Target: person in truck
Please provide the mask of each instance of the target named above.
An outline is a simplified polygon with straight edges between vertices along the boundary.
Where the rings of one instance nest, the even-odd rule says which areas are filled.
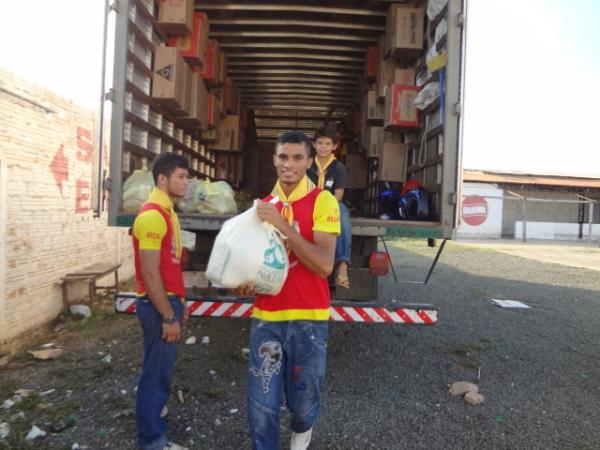
[[[351,182],[348,170],[334,155],[338,141],[338,133],[333,128],[323,127],[316,130],[314,137],[314,145],[316,152],[314,162],[307,172],[308,176],[319,189],[325,189],[331,192],[339,202],[341,223],[341,234],[337,237],[335,254],[336,284],[345,288],[350,288],[348,273],[348,267],[350,262],[352,231],[350,213],[347,206],[342,202],[345,189],[351,188]]]
[[[291,413],[291,450],[303,450],[309,447],[313,426],[319,414],[321,393],[325,376],[330,296],[327,278],[333,270],[336,240],[340,232],[339,207],[335,198],[329,191],[318,188],[306,174],[312,162],[312,144],[302,132],[292,131],[281,135],[276,142],[274,160],[278,180],[271,194],[258,203],[257,212],[260,219],[269,223],[279,230],[286,243],[290,265],[288,276],[279,295],[256,295],[251,323],[248,383],[248,413],[253,447],[258,450],[278,449],[280,442],[280,414],[284,398]],[[246,285],[237,289],[240,295],[253,295],[252,287]]]
[[[181,266],[182,244],[179,221],[174,209],[173,200],[185,196],[188,184],[188,164],[183,156],[172,153],[158,155],[151,166],[155,185],[147,201],[140,209],[132,228],[137,294],[136,313],[143,332],[143,365],[136,396],[136,421],[139,447],[144,450],[185,450],[185,448],[169,441],[166,437],[166,424],[160,414],[168,401],[174,370],[179,341],[181,337],[181,323],[188,319],[185,303],[185,290]]]

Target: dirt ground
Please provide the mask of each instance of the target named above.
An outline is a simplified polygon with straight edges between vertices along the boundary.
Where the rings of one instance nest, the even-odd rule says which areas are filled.
[[[321,417],[316,425],[311,450],[418,449],[434,450],[539,449],[600,449],[600,359],[600,281],[596,269],[538,261],[559,252],[598,259],[597,249],[533,243],[501,246],[451,242],[446,247],[428,285],[396,283],[391,275],[380,280],[380,298],[389,308],[404,303],[430,303],[438,307],[439,321],[435,326],[414,326],[331,323],[328,344],[328,367]],[[114,314],[111,295],[106,295],[93,308],[94,315],[86,320],[60,319],[0,368],[0,437],[0,449],[135,449],[135,390],[141,362],[141,332],[135,316]],[[199,319],[191,319],[185,327],[185,337],[197,337],[196,345],[181,345],[167,419],[170,436],[193,449],[250,449],[246,409],[248,319]],[[397,241],[388,245],[400,280],[422,280],[437,249],[427,247],[425,241]],[[463,380],[477,383],[486,401],[474,407],[448,394],[450,383]],[[39,361],[27,352],[51,343],[65,352],[55,360]],[[491,299],[521,300],[531,309],[509,310],[493,305]],[[282,449],[289,448],[288,414],[282,414]],[[29,443],[24,438],[34,424],[48,434]],[[560,263],[571,259],[561,255]]]

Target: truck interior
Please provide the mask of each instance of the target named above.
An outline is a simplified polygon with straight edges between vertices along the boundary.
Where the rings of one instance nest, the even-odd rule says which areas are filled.
[[[147,104],[147,121],[142,120],[117,99],[113,104],[111,152],[109,224],[126,226],[132,222],[132,214],[123,213],[121,206],[122,184],[133,171],[150,164],[157,151],[150,148],[154,129],[159,128],[163,143],[173,141],[169,151],[183,147],[183,153],[213,169],[211,179],[221,179],[254,197],[268,194],[276,179],[272,163],[275,139],[282,131],[301,130],[311,137],[317,127],[328,125],[336,128],[345,145],[346,155],[361,155],[366,175],[364,185],[347,193],[351,206],[355,233],[451,239],[456,223],[456,205],[460,187],[460,107],[462,100],[463,47],[465,38],[461,21],[462,0],[441,1],[442,7],[431,20],[426,13],[428,1],[393,2],[382,0],[322,0],[292,1],[210,0],[195,2],[194,9],[206,14],[210,23],[209,38],[217,42],[223,55],[227,82],[233,83],[240,96],[243,132],[238,148],[211,150],[210,132],[190,128],[173,116],[169,136],[164,135],[165,123],[172,115],[135,84],[135,74],[145,83],[151,83],[152,70],[138,68],[139,62],[130,50],[116,51],[114,89],[118,93],[120,89],[136,101]],[[404,180],[417,180],[427,192],[428,216],[417,221],[382,220],[379,193],[391,187],[401,188],[402,183],[380,179],[382,161],[370,153],[369,131],[373,126],[385,131],[386,139],[402,142],[407,146]],[[374,117],[369,107],[384,110],[386,103],[379,74],[384,64],[400,69],[414,69],[418,91],[430,84],[438,85],[441,93],[419,112],[419,127],[407,129],[384,125],[383,113]],[[385,52],[382,47],[389,24],[389,10],[394,3],[423,9],[423,44],[420,50]],[[117,38],[128,33],[153,48],[164,43],[165,34],[156,25],[157,4],[143,0],[129,0],[130,17],[117,19]],[[182,214],[182,226],[188,229],[218,229],[225,217]],[[427,56],[432,47],[445,59],[441,70],[429,71]],[[152,25],[152,43],[140,36],[140,22]],[[146,133],[145,147],[131,142],[136,130]],[[119,81],[120,71],[133,64],[134,75]],[[369,91],[375,91],[375,105],[368,104]],[[163,120],[162,126],[147,123],[158,116]],[[206,175],[195,167],[191,175],[202,178]],[[441,34],[439,29],[444,20],[448,23]],[[207,84],[209,91],[220,86]],[[179,130],[183,139],[176,138]]]

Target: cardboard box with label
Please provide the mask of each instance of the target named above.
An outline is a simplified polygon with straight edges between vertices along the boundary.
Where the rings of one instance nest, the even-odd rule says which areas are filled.
[[[389,7],[386,19],[386,56],[392,56],[407,52],[419,51],[423,49],[424,41],[424,34],[425,12],[423,8],[416,8],[400,4],[394,4]]]
[[[175,114],[185,115],[186,108],[189,108],[189,98],[187,94],[187,89],[188,74],[191,70],[184,60],[178,53],[177,48],[158,46],[155,52],[155,68],[153,76],[152,97],[161,105]]]
[[[415,86],[409,86],[397,84],[393,84],[386,90],[385,105],[385,110],[384,127],[392,127],[415,128],[420,126],[418,110],[414,104],[414,101],[418,93],[419,88]]]
[[[207,15],[201,12],[195,12],[193,16],[193,26],[192,33],[185,36],[173,36],[168,39],[168,46],[177,47],[184,58],[190,65],[203,67],[205,63],[207,49],[208,45],[209,23]]]
[[[193,23],[194,0],[160,0],[158,14],[157,25],[165,34],[172,35],[178,35],[183,36],[192,33]]]
[[[361,154],[347,154],[345,157],[345,165],[350,175],[352,188],[360,189],[364,189],[367,187],[368,177],[368,162],[365,156]]]
[[[378,172],[378,181],[395,181],[402,182],[406,181],[408,149],[408,145],[404,144],[390,142],[385,142],[379,157]]]

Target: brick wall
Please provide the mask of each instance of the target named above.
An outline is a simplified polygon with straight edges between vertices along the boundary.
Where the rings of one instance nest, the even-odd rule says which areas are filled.
[[[55,318],[62,311],[62,297],[58,279],[66,273],[97,262],[123,262],[120,277],[127,278],[133,275],[131,246],[126,230],[107,226],[106,216],[95,218],[91,209],[91,193],[93,149],[94,113],[20,79],[9,72],[0,70],[0,345],[5,344],[21,334]]]

